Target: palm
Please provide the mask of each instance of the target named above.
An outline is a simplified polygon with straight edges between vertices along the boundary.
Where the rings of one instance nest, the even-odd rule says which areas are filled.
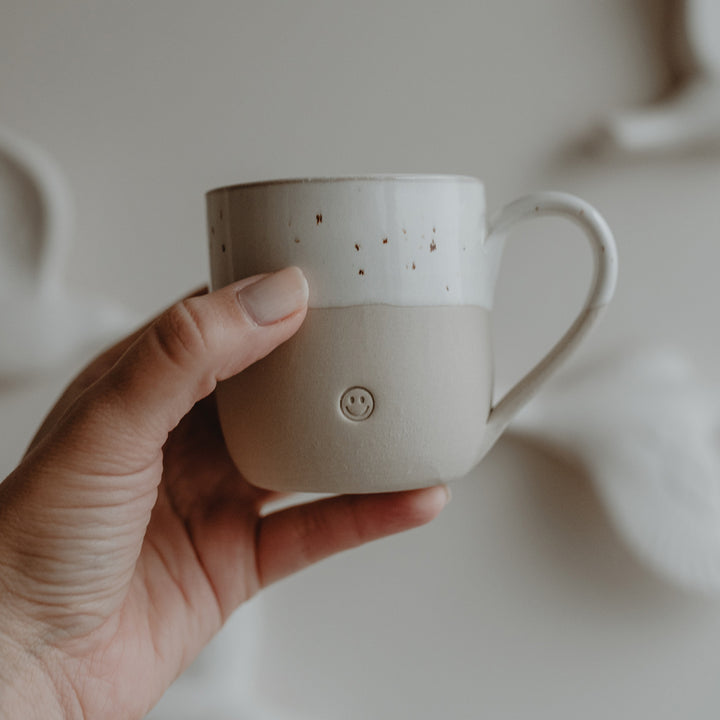
[[[164,466],[159,498],[150,522],[141,560],[146,563],[146,554],[153,551],[161,554],[168,568],[173,569],[175,583],[194,608],[214,617],[216,624],[225,618],[239,604],[257,592],[261,585],[256,558],[257,525],[263,504],[273,497],[273,493],[253,487],[244,480],[230,459],[223,440],[213,398],[200,401],[169,437],[164,449]],[[168,533],[173,533],[175,544],[168,542]]]
[[[170,682],[184,669],[237,605],[254,594],[261,587],[255,559],[256,526],[261,506],[271,495],[246,483],[232,464],[223,443],[212,399],[200,402],[169,437],[163,452],[162,481],[132,578],[124,593],[105,598],[102,621],[81,643],[84,654],[91,653],[94,680],[104,684],[111,672],[114,691],[113,708],[125,707],[129,717],[148,709]],[[94,716],[93,702],[109,700],[91,681],[81,702],[90,716]],[[139,696],[134,688],[146,687],[148,696]],[[105,570],[122,575],[122,566]],[[118,578],[106,577],[109,586],[115,585]]]

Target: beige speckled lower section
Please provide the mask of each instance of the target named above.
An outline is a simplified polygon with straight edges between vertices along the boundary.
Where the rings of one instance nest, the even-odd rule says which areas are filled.
[[[492,366],[489,312],[480,307],[400,307],[374,305],[345,308],[311,309],[298,335],[243,373],[221,384],[217,391],[220,417],[231,456],[246,478],[257,486],[283,491],[360,493],[423,487],[464,476],[480,459],[485,424],[491,402]],[[375,405],[371,416],[359,422],[346,419],[339,402],[347,389],[357,386],[371,391]]]

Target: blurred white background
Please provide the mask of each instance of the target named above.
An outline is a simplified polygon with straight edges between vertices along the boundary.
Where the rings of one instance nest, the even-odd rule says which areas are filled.
[[[74,2],[63,0],[1,0],[0,5],[0,124],[44,146],[64,170],[75,199],[77,228],[65,275],[72,286],[109,297],[141,315],[150,315],[207,279],[203,192],[221,184],[276,177],[399,172],[452,172],[483,177],[492,210],[526,191],[547,188],[574,192],[600,208],[617,235],[622,275],[614,304],[577,359],[622,346],[663,343],[688,349],[704,375],[718,380],[717,297],[720,154],[711,149],[644,159],[590,155],[581,149],[596,124],[615,109],[648,103],[670,90],[678,72],[670,48],[672,3],[647,0],[445,0],[373,0]],[[588,479],[509,436],[469,479],[454,484],[454,501],[432,526],[335,558],[270,589],[264,597],[266,624],[256,664],[258,693],[279,705],[312,718],[553,718],[717,718],[720,707],[720,601],[692,595],[654,577],[631,556],[610,526]],[[519,230],[507,247],[496,305],[497,379],[504,388],[535,362],[573,317],[586,291],[590,265],[584,241],[573,228],[548,220]],[[4,382],[0,399],[0,471],[9,472],[76,362],[32,383]]]

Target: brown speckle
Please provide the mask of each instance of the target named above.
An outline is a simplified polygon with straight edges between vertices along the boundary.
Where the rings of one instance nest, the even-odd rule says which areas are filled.
[[[407,235],[407,232],[405,228],[403,228],[402,231],[404,235]]]
[[[535,212],[539,212],[540,208],[539,206],[535,206]]]
[[[430,252],[433,252],[437,250],[437,246],[435,240],[432,240],[430,244]]]
[[[360,269],[358,273],[359,275],[364,276],[365,274],[365,273],[364,269]]]
[[[223,244],[222,243],[221,250],[224,254],[226,252],[226,248],[225,244]]]
[[[321,214],[316,214],[316,224],[318,225],[322,223],[323,221],[323,215]]]
[[[447,284],[445,287],[446,291],[450,292],[449,291],[449,287]]]
[[[294,240],[295,243],[298,244],[301,242],[301,241],[299,237],[295,237]]]
[[[414,270],[416,269],[416,265],[414,261],[412,264],[412,269]]]
[[[360,245],[356,243],[354,246],[357,252],[358,251],[360,250]]]
[[[388,243],[388,239],[386,236],[384,239],[383,237],[382,243],[385,245],[389,244]]]
[[[211,226],[211,235],[215,236],[215,230],[214,226]]]
[[[435,233],[436,233],[436,227],[433,227],[432,232]]]

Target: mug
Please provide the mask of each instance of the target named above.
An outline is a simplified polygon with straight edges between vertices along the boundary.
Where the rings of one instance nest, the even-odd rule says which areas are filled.
[[[396,175],[267,181],[214,189],[206,194],[212,288],[255,274],[272,272],[294,264],[304,270],[309,286],[308,314],[298,333],[271,354],[217,387],[218,412],[228,451],[243,476],[256,486],[279,491],[364,493],[425,487],[463,477],[482,459],[515,415],[582,340],[612,296],[616,284],[617,254],[611,230],[597,211],[578,197],[556,192],[534,193],[510,203],[488,224],[483,182],[472,177],[436,175]],[[594,274],[586,302],[572,325],[543,359],[498,402],[493,403],[493,363],[490,316],[504,241],[512,227],[521,220],[548,215],[564,216],[580,226],[593,248]]]

